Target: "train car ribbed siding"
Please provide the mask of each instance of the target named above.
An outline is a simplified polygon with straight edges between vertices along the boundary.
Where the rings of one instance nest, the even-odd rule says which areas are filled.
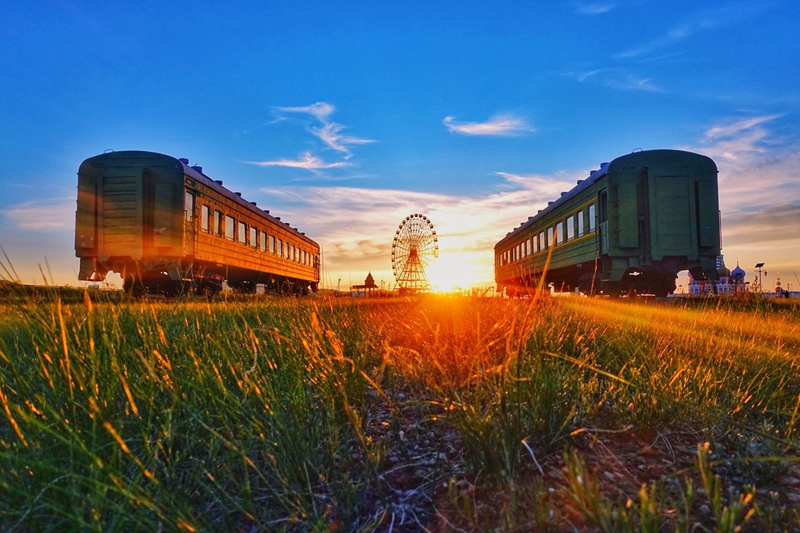
[[[102,280],[110,270],[125,277],[126,288],[139,287],[146,291],[184,290],[187,285],[213,292],[221,289],[223,280],[244,290],[254,290],[256,283],[264,283],[268,289],[283,290],[300,293],[316,289],[319,279],[319,246],[313,240],[225,188],[202,173],[202,169],[172,157],[149,152],[129,151],[103,154],[86,160],[79,169],[75,244],[76,254],[81,260],[79,280]],[[271,238],[284,245],[280,251],[266,244]],[[227,231],[218,232],[225,220],[229,220]]]
[[[653,150],[629,154],[604,165],[539,213],[512,231],[495,246],[495,278],[500,291],[522,292],[538,283],[543,275],[559,289],[615,293],[634,290],[664,295],[674,289],[677,271],[689,269],[696,278],[716,279],[715,261],[720,252],[719,208],[716,164],[703,155],[674,150]],[[574,224],[579,213],[587,227],[583,235],[565,235],[563,242],[548,242],[546,249],[530,253],[529,241],[541,233],[555,233],[567,223]],[[549,256],[550,262],[545,273],[545,264]]]

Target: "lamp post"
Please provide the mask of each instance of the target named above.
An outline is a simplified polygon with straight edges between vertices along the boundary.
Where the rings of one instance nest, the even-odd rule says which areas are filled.
[[[758,269],[759,289],[759,293],[763,293],[762,286],[762,268],[764,267],[765,263],[761,262],[755,265],[755,268]],[[768,275],[767,271],[763,271],[763,275]]]

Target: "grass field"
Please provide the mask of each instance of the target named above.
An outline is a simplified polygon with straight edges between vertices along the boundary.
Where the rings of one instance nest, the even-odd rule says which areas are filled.
[[[569,298],[516,300],[427,297],[411,300],[287,299],[169,302],[85,301],[62,303],[56,292],[0,304],[0,531],[800,531],[800,307],[755,300],[696,301],[678,304]]]

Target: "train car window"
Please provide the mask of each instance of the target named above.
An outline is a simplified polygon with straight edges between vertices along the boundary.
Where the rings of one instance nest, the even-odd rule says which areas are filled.
[[[269,240],[269,252],[273,254],[275,253],[276,245],[276,238],[274,235],[270,235]]]
[[[194,200],[194,194],[190,191],[185,191],[185,220],[190,223],[193,219],[194,209],[195,205]]]
[[[214,215],[214,232],[216,236],[222,236],[224,231],[223,222],[223,214],[221,211],[215,210]]]
[[[296,263],[297,258],[296,253],[296,249],[294,245],[291,245],[290,252],[290,260],[295,261]]]
[[[201,205],[201,228],[204,233],[209,233],[210,223],[210,208],[206,205]]]
[[[538,248],[540,252],[546,249],[545,235],[544,231],[543,231],[539,233],[539,246]]]
[[[235,221],[233,217],[226,215],[225,218],[225,235],[228,240],[234,241],[235,235]]]
[[[576,216],[577,218],[577,236],[579,237],[583,235],[584,233],[584,212],[583,210],[579,210]]]
[[[238,225],[238,241],[243,244],[247,244],[247,227],[245,223],[239,220]]]
[[[265,253],[267,246],[267,236],[266,232],[262,231],[260,231],[260,250]]]
[[[571,216],[566,219],[566,239],[567,241],[571,240],[575,238],[575,229],[574,225],[575,217]]]
[[[589,230],[588,228],[589,233],[595,232],[596,226],[596,203],[591,203],[588,209],[589,225]]]
[[[538,252],[538,248],[537,247],[538,243],[538,239],[537,235],[534,235],[531,239],[531,245],[532,253],[534,254]]]
[[[282,257],[283,257],[283,242],[281,239],[277,239],[277,254]]]
[[[249,243],[252,247],[257,248],[258,246],[258,230],[254,227],[250,226],[250,232]]]
[[[545,244],[546,248],[551,248],[554,244],[554,229],[555,228],[551,227],[547,230],[546,242]]]
[[[525,250],[526,248],[525,255],[526,257],[530,255],[531,253],[531,243],[530,239],[526,239],[525,244]]]
[[[555,227],[555,234],[556,244],[562,244],[564,241],[564,233],[565,235],[564,226],[564,221],[557,223]]]

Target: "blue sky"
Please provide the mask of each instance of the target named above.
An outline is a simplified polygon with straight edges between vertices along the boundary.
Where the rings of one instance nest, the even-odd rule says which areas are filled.
[[[300,228],[324,246],[325,285],[360,283],[371,269],[376,280],[392,283],[390,249],[396,227],[408,213],[425,213],[437,227],[442,252],[437,279],[443,285],[491,284],[493,243],[599,164],[639,148],[681,148],[710,155],[719,165],[724,255],[731,268],[738,258],[745,270],[761,260],[800,290],[800,194],[800,39],[800,4],[791,0],[757,2],[620,1],[508,2],[266,2],[0,2],[0,242],[24,283],[41,282],[46,259],[55,282],[77,284],[73,240],[76,174],[80,161],[109,149],[150,150],[190,159],[211,176]]]

